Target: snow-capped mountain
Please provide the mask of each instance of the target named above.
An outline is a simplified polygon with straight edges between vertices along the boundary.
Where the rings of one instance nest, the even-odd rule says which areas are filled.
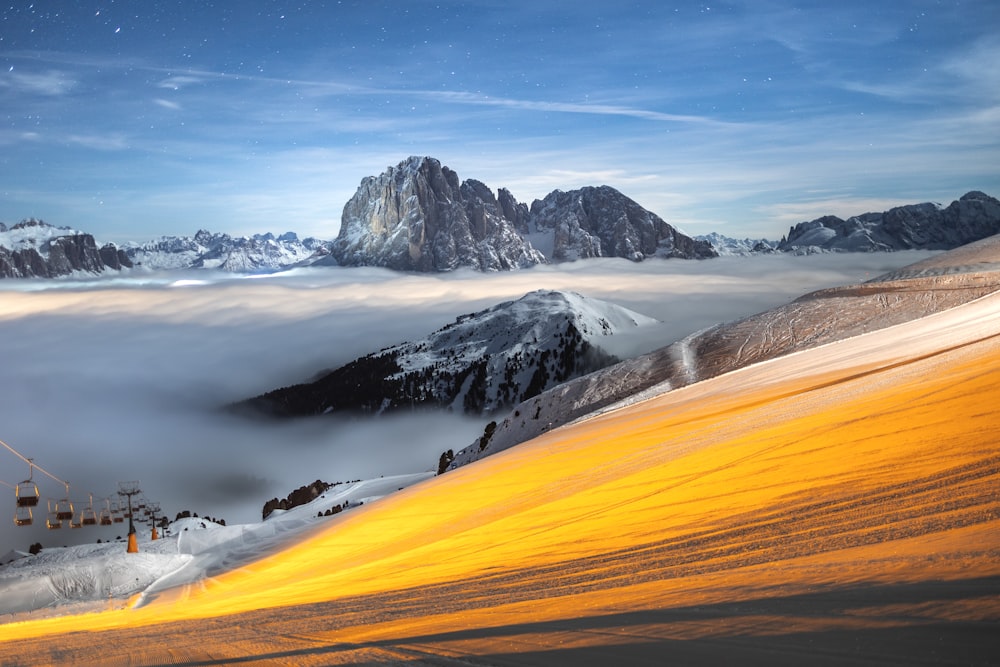
[[[595,257],[620,257],[636,261],[652,257],[694,259],[702,259],[717,256],[709,243],[693,239],[681,233],[663,220],[620,192],[608,186],[582,188],[566,192],[556,190],[531,205],[527,223],[529,237],[536,246],[542,249],[550,261],[556,262]]]
[[[99,248],[93,236],[67,227],[56,227],[42,221],[31,218],[9,227],[0,223],[0,277],[48,278],[76,274],[97,274],[109,269],[116,270],[132,266],[130,261],[122,250],[110,243]]]
[[[306,263],[311,259],[325,256],[326,242],[311,237],[300,240],[294,232],[288,232],[276,237],[270,233],[240,237],[200,230],[192,237],[165,236],[143,244],[130,243],[123,246],[124,251],[135,265],[151,269],[174,269],[207,268],[240,273],[255,273],[279,270],[295,265]]]
[[[552,388],[515,406],[512,411],[472,444],[456,453],[450,468],[463,465],[523,442],[551,429],[623,402],[632,402],[771,359],[917,319],[972,301],[1000,289],[1000,234],[875,278],[865,283],[823,290],[802,296],[792,303],[733,322],[720,324],[642,356],[610,366]]]
[[[950,249],[1000,233],[1000,201],[979,191],[970,191],[946,207],[931,202],[897,207],[881,213],[866,213],[843,220],[835,216],[826,216],[791,227],[787,236],[779,245],[780,250],[806,254],[812,252],[832,251],[863,252],[915,249],[943,250]]]
[[[405,343],[362,357],[311,382],[269,392],[240,405],[280,416],[316,415],[337,411],[377,412],[421,406],[440,406],[472,414],[487,414],[524,400],[558,384],[617,361],[599,347],[600,338],[634,327],[656,322],[652,319],[604,301],[587,298],[573,292],[537,291],[477,313],[465,315],[422,340]]]
[[[707,234],[694,236],[695,239],[709,243],[719,256],[746,256],[764,254],[770,254],[776,252],[777,242],[764,239],[752,239],[748,238],[738,239],[726,236],[715,232]]]

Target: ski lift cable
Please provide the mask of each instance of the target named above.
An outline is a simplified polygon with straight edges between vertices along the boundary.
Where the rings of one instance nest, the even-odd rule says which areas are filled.
[[[32,460],[24,456],[18,452],[8,444],[2,440],[0,440],[0,445],[2,445],[8,450],[29,465],[29,469],[37,470],[43,473],[53,480],[67,487],[68,490],[69,483],[62,480],[57,477],[40,466]]]

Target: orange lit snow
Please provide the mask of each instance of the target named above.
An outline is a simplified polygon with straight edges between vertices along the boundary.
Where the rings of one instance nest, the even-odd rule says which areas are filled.
[[[138,609],[0,625],[1,650],[17,664],[53,661],[59,651],[74,651],[74,661],[150,663],[198,661],[318,664],[436,660],[438,656],[473,656],[487,664],[609,662],[613,657],[708,663],[723,658],[772,661],[880,659],[981,661],[1000,619],[1000,294],[937,315],[730,373],[559,430],[331,520],[321,532],[283,552],[194,586],[162,593]]]

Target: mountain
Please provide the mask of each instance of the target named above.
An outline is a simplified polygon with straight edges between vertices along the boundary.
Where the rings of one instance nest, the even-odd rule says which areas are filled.
[[[340,411],[378,412],[423,406],[438,406],[473,414],[488,414],[524,400],[544,390],[617,361],[598,347],[601,337],[656,321],[615,305],[569,292],[537,291],[476,313],[465,315],[422,340],[400,344],[356,360],[311,382],[271,391],[237,406],[279,416],[305,416]]]
[[[10,227],[0,224],[0,277],[21,278],[50,278],[81,273],[96,274],[109,270],[120,270],[124,267],[132,267],[131,262],[124,252],[111,243],[98,248],[94,236],[65,227],[56,227],[32,217]]]
[[[344,209],[340,232],[330,254],[343,266],[372,265],[411,271],[447,271],[462,267],[485,271],[511,270],[549,261],[557,262],[594,257],[623,257],[637,262],[649,257],[703,258],[717,256],[708,243],[689,238],[612,187],[588,187],[567,192],[557,190],[528,206],[519,202],[503,187],[495,195],[485,184],[472,179],[460,182],[457,174],[434,158],[413,156],[375,177],[366,177]]]
[[[734,322],[720,324],[642,356],[627,360],[548,390],[515,406],[512,411],[479,439],[453,455],[452,469],[526,441],[551,429],[606,408],[684,386],[765,361],[920,318],[972,301],[1000,289],[1000,234],[861,283],[809,293],[790,303]]]
[[[398,270],[431,272],[448,271],[464,267],[482,271],[508,270],[527,267],[544,262],[544,258],[518,233],[509,214],[488,188],[480,182],[469,180],[460,183],[457,174],[433,158],[410,157],[376,177],[366,177],[343,210],[340,232],[331,249],[331,256],[344,266],[373,265]]]
[[[276,237],[272,233],[258,234],[247,237],[233,237],[227,234],[199,230],[194,237],[180,236],[166,236],[143,244],[129,243],[122,247],[134,265],[156,270],[173,269],[206,268],[239,273],[259,273],[279,270],[324,257],[326,253],[326,242],[311,237],[301,240],[291,231]]]
[[[770,254],[776,252],[777,242],[761,239],[752,239],[748,238],[738,239],[713,232],[708,234],[694,236],[695,239],[709,244],[719,256],[744,256],[764,254]]]
[[[548,259],[555,262],[595,257],[620,257],[635,261],[653,257],[695,259],[711,258],[717,255],[710,244],[686,236],[620,192],[608,186],[582,188],[566,192],[556,190],[545,197],[532,203],[527,222],[529,236],[539,248],[544,248]]]
[[[1000,233],[1000,201],[979,191],[970,191],[944,209],[936,203],[924,203],[897,207],[881,213],[866,213],[843,220],[835,216],[829,215],[791,227],[787,236],[779,245],[781,251],[802,253],[828,251],[868,252],[913,249],[947,250]]]

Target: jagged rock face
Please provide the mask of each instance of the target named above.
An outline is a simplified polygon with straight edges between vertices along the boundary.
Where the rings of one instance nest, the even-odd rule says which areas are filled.
[[[557,190],[532,204],[530,211],[530,226],[537,232],[550,231],[553,235],[552,261],[561,261],[593,257],[623,257],[637,262],[650,257],[677,258],[708,258],[718,256],[709,243],[688,237],[620,192],[608,186],[599,186],[564,192]]]
[[[1000,201],[981,192],[971,191],[944,209],[932,202],[897,207],[881,213],[866,213],[843,220],[835,216],[825,216],[812,221],[800,223],[790,229],[787,237],[779,246],[780,250],[794,252],[837,251],[860,252],[885,251],[913,249],[947,250],[1000,233]]]
[[[77,234],[79,235],[57,237],[49,241],[48,246],[50,274],[55,275],[66,275],[74,271],[101,272],[105,267],[93,236],[89,234]]]
[[[99,249],[92,235],[73,231],[68,228],[57,228],[39,220],[31,219],[20,222],[9,229],[4,227],[0,232],[10,232],[13,236],[5,240],[15,245],[13,249],[0,245],[0,277],[39,277],[48,278],[68,275],[78,272],[99,273],[109,268],[120,270],[122,266],[122,257],[113,245]]]
[[[531,266],[543,262],[544,258],[515,229],[516,213],[512,219],[505,217],[505,208],[485,185],[476,181],[459,182],[457,174],[433,158],[412,157],[378,176],[365,178],[354,195],[344,207],[340,232],[330,254],[342,265],[376,265],[398,270],[427,272],[448,271],[463,267],[484,271],[507,270]],[[517,204],[507,201],[506,210],[517,212]]]

